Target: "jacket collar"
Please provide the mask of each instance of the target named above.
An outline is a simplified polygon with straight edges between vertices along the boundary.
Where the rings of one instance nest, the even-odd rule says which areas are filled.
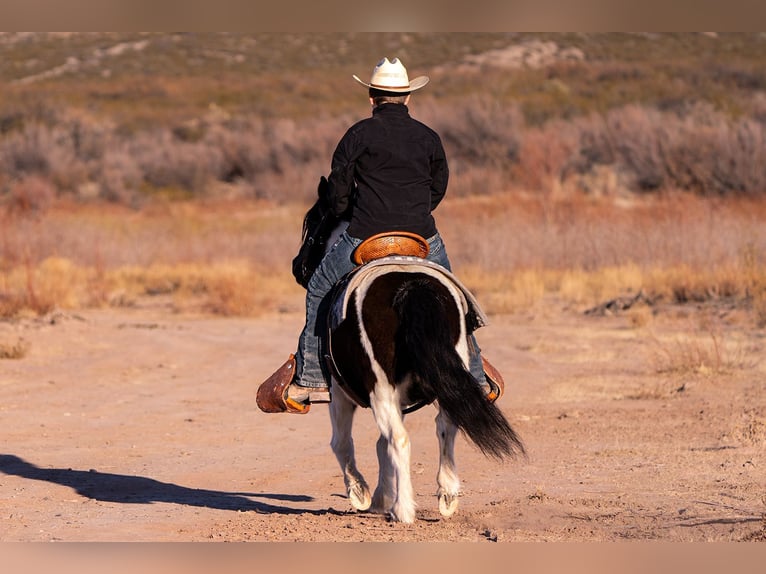
[[[408,107],[403,104],[399,104],[387,103],[375,107],[372,111],[373,115],[398,116],[408,116]]]

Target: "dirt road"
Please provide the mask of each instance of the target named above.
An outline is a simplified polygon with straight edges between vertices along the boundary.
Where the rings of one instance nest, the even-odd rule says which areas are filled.
[[[596,317],[547,305],[530,314],[497,317],[477,334],[484,351],[504,373],[509,385],[500,405],[526,443],[529,460],[499,463],[486,459],[460,436],[457,457],[463,493],[456,516],[442,520],[435,501],[437,455],[432,406],[407,416],[413,447],[413,478],[419,510],[415,525],[390,524],[383,516],[351,512],[338,466],[329,448],[330,427],[327,406],[316,405],[308,416],[267,415],[257,410],[253,396],[258,384],[292,352],[303,319],[297,310],[256,319],[224,319],[176,312],[154,300],[136,308],[55,313],[43,318],[0,323],[0,344],[28,346],[26,357],[0,360],[0,539],[7,541],[612,541],[628,539],[683,541],[763,541],[766,537],[766,366],[762,361],[766,333],[716,311],[716,332],[707,336],[694,309],[665,309],[640,324],[623,315]],[[355,424],[358,461],[369,482],[376,480],[375,431],[370,411],[361,411]],[[690,365],[685,357],[692,350],[717,357],[717,364]]]

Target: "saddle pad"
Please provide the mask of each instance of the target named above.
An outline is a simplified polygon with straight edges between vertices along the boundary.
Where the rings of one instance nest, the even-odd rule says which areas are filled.
[[[348,302],[353,291],[365,284],[384,274],[394,272],[423,273],[455,285],[463,295],[462,304],[463,310],[474,330],[487,325],[488,320],[474,296],[449,270],[437,264],[421,258],[413,257],[392,255],[372,261],[358,268],[345,277],[339,285],[330,310],[329,325],[331,330],[335,329],[346,317]]]

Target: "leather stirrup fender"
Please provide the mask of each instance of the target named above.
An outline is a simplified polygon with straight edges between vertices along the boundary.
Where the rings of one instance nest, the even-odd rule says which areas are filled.
[[[256,396],[256,403],[260,410],[267,413],[277,413],[286,412],[298,414],[307,414],[310,409],[310,404],[301,404],[287,396],[289,384],[293,381],[296,370],[296,362],[294,354],[290,354],[288,360],[274,373],[259,386]]]
[[[353,254],[353,261],[358,265],[362,265],[370,261],[391,255],[413,256],[425,259],[429,252],[430,248],[427,240],[415,233],[399,231],[394,231],[376,234],[364,240],[355,250]]]

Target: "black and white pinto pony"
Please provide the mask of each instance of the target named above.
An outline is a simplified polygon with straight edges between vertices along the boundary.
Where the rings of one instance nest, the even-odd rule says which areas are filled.
[[[453,454],[458,429],[487,456],[502,459],[525,453],[521,441],[496,404],[487,400],[484,392],[469,371],[469,329],[484,324],[485,319],[474,299],[447,270],[424,259],[390,256],[366,264],[355,272],[335,293],[330,313],[326,352],[328,367],[332,375],[330,411],[332,427],[331,447],[342,469],[348,497],[354,509],[386,514],[393,520],[408,523],[414,522],[416,507],[410,473],[411,443],[404,421],[405,414],[431,403],[437,406],[436,429],[439,446],[438,505],[441,515],[448,517],[456,511],[461,487]],[[380,433],[376,446],[379,468],[378,483],[373,493],[357,467],[352,436],[353,416],[359,406],[370,408]],[[325,244],[330,245],[346,226],[341,221]]]

